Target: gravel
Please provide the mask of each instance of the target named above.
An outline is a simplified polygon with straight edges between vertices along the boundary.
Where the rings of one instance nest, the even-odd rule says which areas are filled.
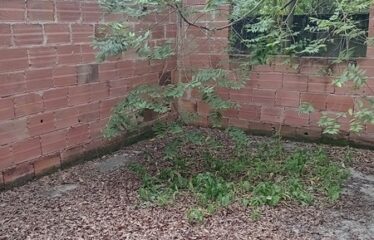
[[[75,166],[39,179],[17,188],[0,192],[0,240],[33,239],[175,239],[301,239],[374,239],[374,196],[373,191],[374,181],[374,152],[369,150],[350,149],[339,147],[323,146],[335,160],[341,161],[347,158],[347,152],[351,157],[352,177],[347,181],[341,201],[335,204],[322,204],[309,206],[287,203],[274,207],[262,207],[260,221],[251,220],[251,210],[234,205],[222,210],[210,217],[203,224],[190,224],[187,220],[185,212],[191,200],[186,196],[182,196],[174,204],[162,207],[146,206],[138,198],[137,192],[140,182],[126,167],[127,162],[140,161],[145,157],[143,150],[151,152],[154,157],[160,156],[160,146],[164,143],[153,139],[137,143],[111,155]],[[287,150],[299,147],[315,148],[319,145],[284,141]],[[268,140],[268,137],[252,137],[251,139],[254,145]]]

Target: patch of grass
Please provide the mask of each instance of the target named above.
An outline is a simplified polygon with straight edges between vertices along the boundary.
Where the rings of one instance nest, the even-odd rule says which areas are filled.
[[[293,201],[302,204],[312,204],[317,196],[325,196],[326,200],[335,201],[339,199],[343,183],[349,175],[343,164],[339,164],[330,160],[323,149],[296,149],[291,152],[286,152],[283,148],[282,141],[278,137],[255,148],[250,148],[250,142],[246,134],[241,130],[232,128],[228,129],[224,135],[214,135],[202,130],[180,130],[175,134],[175,125],[169,135],[165,127],[161,135],[168,141],[164,150],[164,156],[162,160],[149,159],[146,165],[131,165],[130,169],[141,179],[142,186],[139,190],[139,197],[143,200],[154,204],[163,205],[172,203],[182,192],[194,198],[196,205],[187,212],[187,218],[192,224],[201,222],[220,208],[224,208],[235,202],[239,202],[242,206],[255,208],[250,217],[255,220],[261,216],[257,207],[265,205],[275,206],[284,201]]]
[[[250,219],[251,217],[252,221],[256,221],[255,222],[260,220],[262,215],[261,216],[261,212],[256,208],[252,210],[250,215]]]
[[[205,215],[205,210],[200,208],[192,208],[188,211],[187,216],[187,218],[190,223],[199,223],[203,222],[206,214]]]

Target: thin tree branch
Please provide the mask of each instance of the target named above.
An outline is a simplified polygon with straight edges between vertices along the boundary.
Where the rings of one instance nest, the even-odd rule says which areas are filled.
[[[199,25],[192,22],[184,15],[178,4],[172,5],[168,5],[171,7],[177,10],[183,21],[187,23],[190,27],[191,26],[203,29],[207,31],[219,31],[228,28],[232,26],[238,22],[246,18],[250,14],[258,8],[264,1],[265,0],[262,0],[258,2],[256,6],[249,11],[240,18],[234,21],[233,21],[226,25],[220,27],[214,28],[209,28],[205,26]]]

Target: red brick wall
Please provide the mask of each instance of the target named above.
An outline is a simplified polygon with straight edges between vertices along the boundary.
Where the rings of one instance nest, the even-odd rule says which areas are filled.
[[[23,177],[38,175],[53,167],[58,167],[73,156],[98,147],[104,144],[101,131],[106,123],[112,107],[127,94],[130,88],[140,83],[157,82],[166,62],[152,61],[136,58],[134,54],[128,54],[97,65],[94,52],[90,45],[96,29],[100,22],[125,18],[119,15],[104,15],[100,10],[95,0],[0,0],[0,176],[0,186]],[[162,19],[162,26],[153,30],[153,42],[159,42],[176,37],[176,20],[172,15],[156,15],[131,24],[135,27],[144,27]],[[167,62],[166,70],[175,70],[176,60],[172,59]]]
[[[294,137],[321,138],[322,130],[317,123],[322,112],[331,113],[346,111],[350,108],[354,108],[353,102],[356,97],[367,95],[374,95],[374,48],[368,47],[367,57],[358,60],[359,65],[366,70],[369,77],[368,86],[357,92],[348,87],[338,88],[331,85],[332,77],[323,76],[318,72],[328,64],[328,60],[319,58],[302,58],[294,61],[299,67],[295,69],[287,65],[283,64],[281,60],[275,61],[270,65],[256,67],[248,76],[247,86],[238,91],[221,91],[222,96],[240,104],[240,109],[227,111],[224,115],[225,124],[236,126],[256,132],[272,132],[279,131],[284,135]],[[204,67],[214,67],[218,65],[229,70],[232,61],[227,53],[228,41],[228,34],[227,30],[217,32],[209,36],[205,32],[184,23],[181,36],[186,40],[183,45],[182,52],[179,56],[181,66],[188,66],[187,71],[179,71],[181,80],[188,78],[188,69],[198,69]],[[180,111],[184,110],[197,112],[201,117],[200,124],[206,125],[209,111],[208,107],[200,101],[200,97],[190,93],[179,103]],[[192,22],[207,26],[224,26],[228,24],[227,17],[228,8],[223,8],[219,11],[208,15],[197,15],[192,17]],[[364,144],[374,144],[374,127],[368,125],[362,134],[357,135],[344,132],[338,137]],[[311,102],[317,111],[308,115],[302,115],[297,112],[301,102]],[[205,0],[185,0],[185,4],[198,10]],[[374,8],[371,12],[370,30],[369,34],[374,37]],[[343,119],[341,123],[344,130],[348,131],[348,121]],[[334,67],[334,72],[342,71],[342,66]],[[193,41],[192,49],[186,45]]]

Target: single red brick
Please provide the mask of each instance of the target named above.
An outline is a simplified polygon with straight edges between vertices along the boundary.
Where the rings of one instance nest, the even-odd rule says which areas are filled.
[[[99,81],[103,82],[108,81],[118,80],[119,79],[118,74],[118,63],[114,62],[107,62],[109,63],[104,63],[99,65]],[[123,64],[122,66],[125,67],[127,66]],[[122,76],[125,77],[127,76]]]
[[[197,102],[197,113],[200,115],[204,116],[208,116],[211,111],[212,111],[211,107],[207,104],[203,102],[199,101],[201,102]]]
[[[16,96],[14,101],[15,103],[15,113],[16,117],[19,117],[32,114],[38,113],[42,111],[43,109],[43,104],[42,97],[38,94],[32,93],[28,93],[30,94],[27,94]]]
[[[65,149],[67,145],[66,139],[67,135],[67,130],[61,130],[59,131],[55,131],[47,134],[41,135],[41,143],[42,151],[43,155],[45,155],[61,151]]]
[[[316,140],[320,138],[321,138],[322,133],[322,129],[318,127],[309,126],[307,127],[303,126],[305,127],[300,128],[296,128],[296,132],[297,136],[301,136],[305,138]]]
[[[193,113],[197,112],[197,106],[196,102],[191,101],[187,100],[181,100],[179,101],[178,102],[178,111],[182,112],[186,112]],[[110,109],[113,107],[108,108]],[[109,111],[108,113],[110,113]]]
[[[54,2],[49,1],[33,0],[28,0],[27,3],[27,15],[29,20],[34,21],[54,21]]]
[[[84,105],[78,107],[78,111],[79,115],[78,117],[81,123],[87,123],[97,121],[100,119],[100,104],[99,102],[95,102],[93,103],[92,103]]]
[[[4,47],[8,47],[12,45],[11,34],[11,29],[10,24],[0,24],[0,46]]]
[[[103,139],[103,130],[104,130],[107,123],[107,119],[103,119],[101,120],[89,123],[89,130],[91,139]]]
[[[231,108],[233,109],[229,109],[222,111],[222,116],[225,118],[238,118],[239,112],[239,110],[237,109]]]
[[[326,104],[327,96],[326,94],[308,93],[301,93],[301,103],[308,103],[312,104],[315,109],[320,110],[325,110],[326,108]]]
[[[242,104],[239,108],[238,118],[241,119],[257,121],[260,120],[261,111],[261,107],[259,106],[250,105],[246,104]]]
[[[16,164],[24,162],[38,158],[41,156],[41,150],[40,139],[38,138],[34,138],[30,139],[24,140],[23,141],[15,143],[13,146],[13,148],[14,160]]]
[[[240,127],[238,128],[247,129],[249,128],[249,121],[247,120],[233,118],[229,118],[229,120],[228,124],[231,126]]]
[[[14,165],[14,161],[12,152],[10,146],[0,146],[0,171],[11,167]]]
[[[283,123],[290,126],[295,127],[308,126],[309,122],[309,114],[303,114],[298,112],[298,109],[285,109],[284,114],[284,119]]]
[[[3,72],[13,72],[19,70],[23,70],[28,67],[28,55],[26,49],[16,48],[18,49],[0,49],[0,57],[1,55],[0,62],[0,73]]]
[[[155,27],[154,27],[151,32],[151,34],[152,38],[150,39],[161,39],[165,38],[165,27],[163,25],[159,25]]]
[[[295,91],[305,91],[307,90],[307,86],[308,78],[306,75],[296,74],[284,74],[283,79],[283,84],[282,88],[286,90]]]
[[[66,2],[62,2],[58,1],[56,5],[57,13],[57,17],[58,21],[72,21],[74,22],[80,20],[81,18],[80,4],[81,3],[72,1]]]
[[[14,118],[14,105],[12,99],[8,98],[0,98],[0,120],[9,120]]]
[[[55,68],[53,72],[53,76],[54,86],[56,87],[60,87],[76,85],[77,83],[77,74],[75,66],[58,66],[60,67]]]
[[[318,127],[319,125],[318,123],[322,115],[321,112],[316,111],[311,113],[310,112],[309,117],[310,118],[309,122],[311,126]]]
[[[28,45],[35,45],[42,44],[44,39],[43,34],[42,25],[38,24],[15,24],[14,26],[13,24],[14,41],[17,46]]]
[[[71,42],[70,29],[68,24],[45,24],[44,27],[46,39],[46,43],[49,44],[58,44],[69,43]]]
[[[148,74],[150,69],[150,65],[149,61],[145,60],[136,60],[134,64],[134,74],[135,76]]]
[[[81,62],[81,49],[79,45],[68,45],[66,46],[57,46],[57,52],[58,60],[58,64],[80,64]]]
[[[91,43],[94,36],[94,26],[89,24],[74,24],[71,26],[72,30],[72,39],[74,43]]]
[[[89,129],[89,125],[87,124],[78,126],[74,127],[71,127],[68,131],[67,136],[68,146],[76,146],[81,145],[85,143],[89,142],[90,138]]]
[[[86,151],[97,150],[110,145],[110,143],[107,139],[101,138],[95,138],[97,139],[93,139],[88,143],[84,146],[84,148]]]
[[[274,134],[278,132],[279,132],[279,123],[275,124],[273,123],[255,122],[250,122],[249,125],[249,130],[252,132],[259,133],[263,133],[270,134],[268,133]]]
[[[55,122],[55,118],[53,113],[45,113],[41,114],[35,115],[28,117],[28,126],[29,134],[32,136],[38,136],[42,134],[50,132],[56,129]]]
[[[308,92],[323,93],[333,93],[334,91],[334,86],[332,85],[332,81],[329,77],[315,76],[311,75],[308,79]]]
[[[243,104],[241,103],[247,104],[251,102],[252,98],[252,91],[250,92],[245,93],[233,91],[229,94],[230,98],[230,100],[236,103]]]
[[[367,124],[365,128],[365,133],[371,135],[373,135],[374,131],[374,125],[368,124]]]
[[[190,54],[192,55],[188,56],[185,63],[188,70],[188,66],[189,67],[192,69],[197,67],[200,68],[207,68],[211,67],[209,55],[205,55],[201,54],[200,55],[196,54]]]
[[[34,48],[30,48],[28,51],[29,55],[29,63],[31,67],[39,68],[42,67],[47,67],[56,65],[57,61],[57,57],[55,48],[51,47],[38,47]]]
[[[36,160],[34,163],[35,176],[36,175],[41,175],[46,173],[56,168],[59,168],[61,164],[60,154],[56,154],[54,155],[41,157],[41,158]]]
[[[360,58],[362,59],[358,59],[357,62],[358,64],[361,68],[372,67],[374,66],[374,59],[368,58]]]
[[[69,107],[69,108],[62,109],[58,110],[55,111],[56,125],[57,129],[69,128],[70,127],[79,124],[78,117],[78,109]]]
[[[6,121],[0,121],[0,145],[8,144],[17,141],[19,141],[28,137],[29,137],[27,130],[27,124],[26,119],[22,118],[23,119],[18,119]]]
[[[23,164],[19,164],[16,166],[3,172],[3,175],[4,183],[7,184],[14,182],[17,180],[23,180],[30,179],[34,177],[34,169],[32,164],[30,163],[21,163]]]
[[[92,63],[96,62],[96,52],[91,45],[81,45],[82,63]]]
[[[74,106],[78,105],[85,104],[89,103],[91,98],[90,85],[81,85],[79,86],[69,87],[69,104],[70,106]]]
[[[121,98],[113,98],[109,99],[106,99],[100,102],[100,119],[104,119],[108,118],[111,114],[113,109],[116,105],[118,103],[123,99]]]
[[[369,58],[373,58],[374,56],[374,47],[372,47],[368,46],[367,49],[366,53],[367,52],[366,56]]]
[[[281,73],[269,73],[265,72],[263,73],[256,73],[252,74],[252,78],[248,81],[253,81],[253,85],[255,88],[262,89],[278,89],[282,88],[282,82],[283,74]]]
[[[126,96],[129,91],[129,80],[132,80],[130,79],[122,79],[118,80],[108,81],[109,89],[109,95],[111,98],[116,97],[121,97]]]
[[[36,91],[46,89],[53,87],[53,74],[52,69],[28,69],[30,70],[26,70],[26,84],[27,90],[32,91]]]
[[[177,25],[174,23],[170,24],[166,24],[165,27],[165,37],[168,38],[176,38],[177,34]]]
[[[276,95],[275,101],[275,105],[282,106],[293,107],[297,107],[299,106],[300,98],[300,93],[296,91],[281,90],[277,90]]]
[[[296,127],[293,126],[283,125],[281,126],[280,126],[277,132],[278,133],[282,136],[290,137],[294,137],[298,136],[296,134]]]
[[[276,92],[275,90],[267,90],[257,89],[253,89],[252,95],[253,94],[252,98],[252,102],[258,104],[264,105],[268,105],[273,106],[275,102],[275,98]]]
[[[310,75],[319,75],[322,69],[324,69],[329,65],[328,60],[327,58],[301,58],[300,63],[300,71],[301,73],[309,76]]]
[[[6,22],[13,21],[24,21],[25,19],[25,8],[26,8],[24,0],[1,0],[0,15],[0,21],[8,21]]]
[[[43,98],[44,106],[46,110],[54,110],[66,107],[68,106],[68,89],[66,88],[57,88],[59,89],[54,89],[48,90],[43,93]]]
[[[354,105],[353,98],[350,96],[332,95],[328,95],[327,98],[326,102],[327,106],[327,110],[332,111],[341,112],[345,112],[349,110],[349,109],[353,109]]]
[[[204,30],[200,28],[190,27],[188,27],[186,31],[186,33],[185,33],[187,38],[197,39],[199,38],[203,38],[207,37],[207,31]]]
[[[94,84],[90,84],[90,94],[91,92],[90,100],[92,101],[96,101],[105,99],[109,97],[109,87],[107,83],[92,83]]]
[[[95,23],[99,22],[102,18],[102,12],[98,3],[94,2],[83,2],[81,3],[82,13],[82,18],[83,22],[95,22]]]
[[[71,161],[75,160],[82,155],[85,151],[85,149],[83,145],[78,145],[80,146],[76,146],[63,150],[61,153],[61,164],[64,164]]]
[[[262,122],[279,123],[282,121],[283,115],[283,108],[277,107],[271,107],[263,106],[261,109],[261,120]]]

